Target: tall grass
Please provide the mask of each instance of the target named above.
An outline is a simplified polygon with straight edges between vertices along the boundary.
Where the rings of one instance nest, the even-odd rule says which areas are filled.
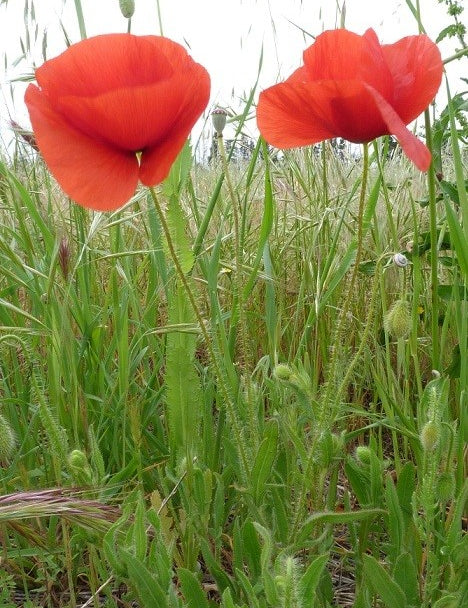
[[[466,543],[462,527],[467,495],[464,464],[467,381],[467,293],[466,151],[462,96],[450,98],[447,108],[433,125],[427,118],[435,159],[427,180],[382,139],[360,155],[330,145],[286,152],[279,159],[259,140],[247,162],[235,162],[219,140],[219,156],[209,165],[197,164],[188,145],[158,191],[139,191],[121,211],[105,214],[87,212],[65,199],[38,156],[19,138],[14,156],[3,155],[0,165],[0,504],[0,605],[5,606],[130,606],[135,599],[142,606],[251,608],[333,606],[442,607],[467,605],[468,591],[464,570]],[[233,124],[241,135],[250,107]],[[79,0],[74,0],[83,36],[85,24]]]

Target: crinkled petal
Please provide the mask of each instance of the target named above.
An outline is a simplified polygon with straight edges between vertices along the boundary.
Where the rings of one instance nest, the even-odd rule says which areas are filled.
[[[420,171],[428,171],[431,161],[431,153],[424,143],[417,138],[414,134],[409,131],[400,117],[391,105],[375,90],[369,87],[369,92],[374,98],[383,120],[387,126],[388,132],[396,137],[406,155],[416,166]]]
[[[417,35],[404,38],[393,44],[382,46],[383,52],[387,64],[392,76],[394,92],[391,104],[404,123],[408,124],[423,112],[434,98],[440,86],[443,72],[443,66],[439,49],[426,35]]]
[[[344,29],[339,29],[324,32],[317,37],[315,42],[304,53],[304,64],[307,70],[310,81],[332,80],[337,81],[345,81],[354,80],[364,82],[372,86],[382,94],[385,98],[389,99],[392,93],[392,78],[383,54],[382,49],[374,30],[370,29],[362,36]]]
[[[357,81],[319,81],[308,83],[294,81],[277,84],[261,93],[257,109],[257,121],[260,132],[269,143],[279,148],[288,148],[316,143],[328,138],[341,137],[356,143],[368,141],[388,133],[387,127],[366,84]]]
[[[54,105],[76,128],[93,137],[100,138],[111,144],[127,150],[139,151],[155,144],[179,128],[178,123],[188,115],[194,123],[208,103],[210,87],[209,77],[205,69],[198,64],[194,64],[192,70],[175,73],[172,79],[144,86],[121,88],[93,97],[82,97],[72,96],[59,98]]]
[[[107,34],[87,39],[71,46],[59,56],[46,62],[36,70],[36,79],[42,90],[46,91],[52,101],[60,96],[82,96],[89,97],[103,94],[108,91],[120,88],[149,85],[172,77],[175,70],[184,69],[193,61],[183,47],[167,38],[154,36],[136,36],[129,34]]]
[[[34,85],[29,85],[26,92],[25,101],[29,111],[31,121],[39,148],[50,170],[66,194],[82,206],[102,211],[112,210],[121,206],[134,194],[138,181],[138,164],[135,154],[131,154],[109,146],[104,143],[91,138],[72,127],[63,117],[52,108],[47,97]]]

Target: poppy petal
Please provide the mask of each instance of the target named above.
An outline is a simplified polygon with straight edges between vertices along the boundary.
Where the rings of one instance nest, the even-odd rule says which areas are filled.
[[[423,35],[405,37],[392,45],[382,45],[383,53],[392,75],[394,90],[394,95],[391,104],[404,123],[408,124],[423,112],[434,98],[440,86],[443,70],[443,66],[439,49],[427,36]]]
[[[396,137],[406,155],[416,166],[420,171],[428,171],[431,161],[431,153],[424,143],[417,138],[405,125],[401,118],[390,104],[376,91],[369,87],[369,92],[374,98],[383,120],[387,126],[388,132]]]
[[[27,89],[25,97],[36,139],[41,152],[49,168],[66,194],[83,206],[101,211],[112,210],[121,206],[134,194],[138,181],[138,164],[136,156],[108,146],[104,143],[91,138],[72,127],[63,117],[52,108],[47,97],[32,83]]]
[[[90,97],[120,88],[149,85],[170,78],[175,70],[183,68],[192,61],[185,49],[178,44],[166,38],[154,36],[136,36],[129,34],[108,34],[90,38],[70,46],[66,51],[57,57],[46,62],[36,70],[36,78],[39,85],[49,95],[52,100],[62,96],[81,96]]]
[[[210,87],[209,77],[205,69],[195,63],[192,70],[178,73],[171,79],[145,86],[121,88],[93,97],[84,97],[72,96],[60,98],[53,104],[75,127],[92,137],[101,138],[108,143],[126,150],[141,151],[170,135],[172,129],[178,130],[178,122],[189,114],[193,124],[208,103]]]
[[[360,82],[352,80],[346,81],[319,81],[307,83],[295,82],[291,83],[287,82],[275,85],[260,94],[257,110],[257,121],[260,132],[269,143],[279,148],[288,148],[313,144],[334,137],[342,137],[356,143],[364,142],[388,133],[387,127],[367,86]]]
[[[372,86],[389,100],[392,92],[392,78],[384,57],[382,49],[374,30],[370,29],[362,36],[344,29],[338,29],[324,32],[317,37],[315,43],[304,52],[303,58],[310,80],[315,81],[326,80],[341,81],[356,80],[366,82]]]

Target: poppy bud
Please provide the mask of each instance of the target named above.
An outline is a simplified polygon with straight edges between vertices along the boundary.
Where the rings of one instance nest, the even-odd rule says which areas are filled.
[[[286,381],[290,381],[291,378],[293,374],[293,372],[289,366],[285,364],[279,364],[274,367],[273,373],[274,377],[278,379],[279,380]]]
[[[420,436],[420,440],[423,447],[426,452],[433,451],[436,447],[438,443],[440,435],[440,431],[439,426],[435,421],[428,421],[424,426],[421,431]]]
[[[4,461],[8,461],[12,455],[14,451],[16,443],[15,435],[9,423],[4,416],[0,413],[0,462]]]
[[[212,121],[214,128],[218,136],[221,136],[223,131],[226,124],[227,111],[224,108],[218,107],[211,112]]]
[[[370,464],[372,455],[372,449],[367,446],[361,445],[363,446],[357,446],[355,454],[356,454],[356,457],[359,462],[366,465]]]
[[[437,487],[436,494],[438,499],[442,502],[447,502],[453,499],[455,492],[456,488],[455,477],[452,472],[445,472],[441,473],[437,481]]]
[[[120,8],[121,11],[123,16],[128,19],[132,17],[134,13],[135,9],[135,4],[134,0],[119,0]]]
[[[404,338],[410,333],[412,325],[411,316],[408,303],[404,300],[397,300],[386,314],[384,321],[384,327],[386,332],[396,338]]]

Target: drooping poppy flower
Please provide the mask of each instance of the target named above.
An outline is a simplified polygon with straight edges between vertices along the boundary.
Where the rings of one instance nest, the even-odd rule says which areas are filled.
[[[89,38],[69,47],[63,54],[44,63],[36,72],[37,86],[32,84],[26,89],[25,100],[38,146],[50,170],[67,195],[83,206],[99,210],[111,210],[122,206],[134,193],[139,180],[147,186],[153,186],[164,180],[194,125],[209,101],[210,79],[204,67],[194,61],[182,46],[164,37],[111,34]]]
[[[436,45],[425,35],[406,37],[393,44],[381,45],[372,29],[367,30],[363,36],[341,29],[323,32],[303,54],[304,65],[295,71],[285,82],[272,86],[261,93],[257,109],[257,121],[260,132],[269,143],[280,148],[290,148],[313,144],[330,138],[341,137],[355,143],[368,142],[381,135],[392,134],[397,138],[405,153],[419,169],[424,171],[429,168],[431,157],[428,148],[406,128],[432,101],[440,86],[443,68],[440,53]]]

